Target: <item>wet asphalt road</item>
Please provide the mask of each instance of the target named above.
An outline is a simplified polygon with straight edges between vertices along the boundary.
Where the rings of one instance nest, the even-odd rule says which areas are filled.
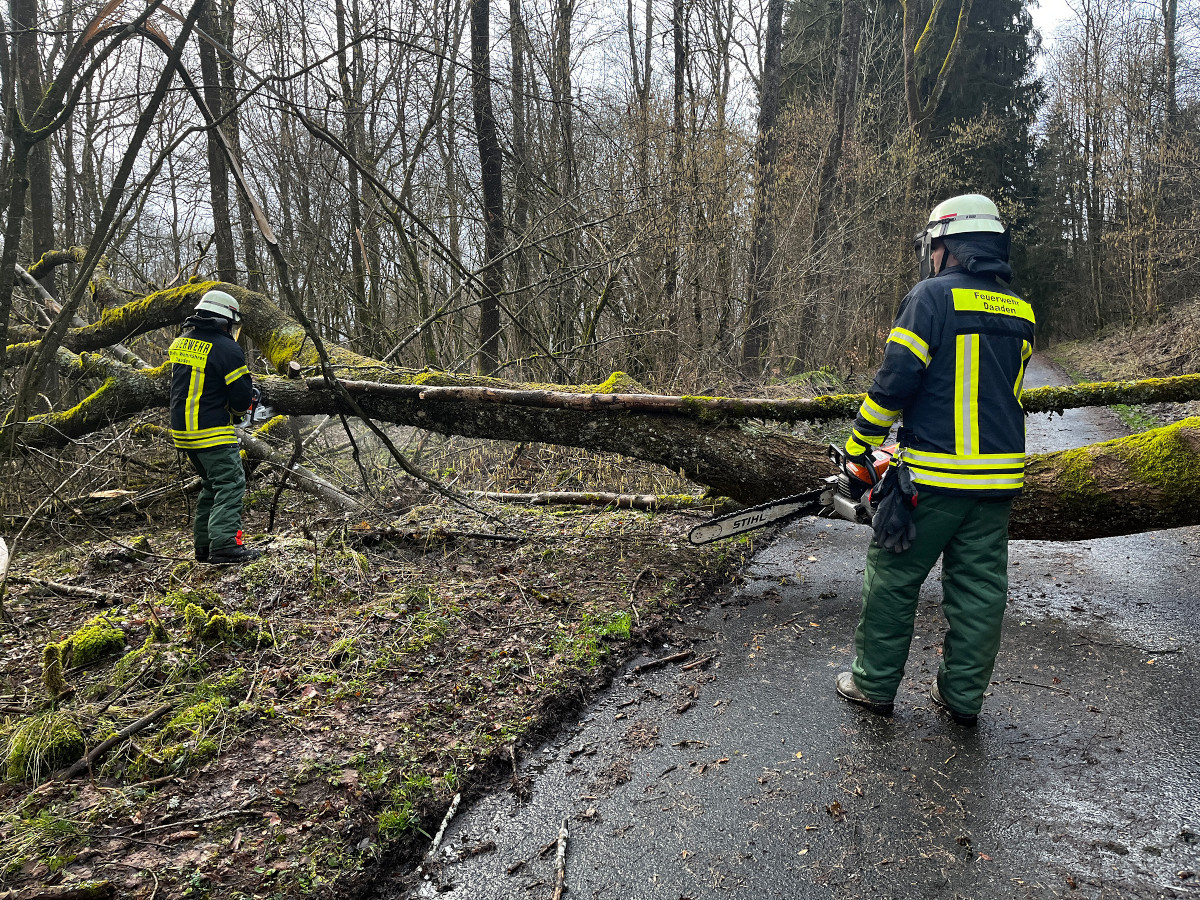
[[[467,900],[552,897],[555,854],[537,854],[569,817],[568,897],[673,900],[711,898],[851,898],[1200,897],[1200,761],[1196,738],[1200,528],[1075,543],[1013,542],[1010,555],[1010,599],[1002,648],[978,730],[962,730],[933,708],[928,698],[944,626],[936,576],[925,584],[906,676],[891,720],[880,719],[835,698],[833,675],[849,667],[868,529],[810,518],[791,527],[755,556],[743,589],[680,627],[697,659],[714,654],[713,664],[684,672],[677,664],[636,676],[626,674],[522,768],[532,787],[526,802],[503,790],[483,799],[451,824],[439,876],[416,889],[384,884],[381,896],[439,896]],[[1125,433],[1118,419],[1105,409],[1028,420],[1030,450],[1075,446]],[[1035,359],[1028,383],[1058,383],[1059,374]],[[455,862],[462,850],[490,840],[496,849]]]

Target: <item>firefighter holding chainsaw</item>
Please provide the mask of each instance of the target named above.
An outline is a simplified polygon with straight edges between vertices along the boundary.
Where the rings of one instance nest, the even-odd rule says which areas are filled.
[[[211,563],[246,563],[258,557],[262,552],[243,545],[241,521],[245,479],[235,428],[251,414],[256,394],[243,352],[237,341],[242,326],[238,299],[223,291],[207,290],[184,325],[185,332],[171,344],[168,355],[172,365],[170,404],[170,431],[175,447],[186,454],[202,480],[193,529],[196,560]]]
[[[1030,305],[1010,291],[1009,234],[993,202],[980,194],[953,197],[937,206],[916,241],[922,279],[904,299],[886,345],[885,358],[861,407],[844,451],[851,463],[865,464],[899,420],[899,451],[871,495],[874,535],[868,552],[852,670],[838,674],[835,687],[843,698],[890,717],[912,639],[919,589],[941,556],[943,608],[948,623],[938,675],[931,688],[932,699],[963,726],[975,725],[998,651],[1007,591],[1007,533],[1012,500],[1022,490],[1025,455],[1024,419],[1020,400],[1025,369],[1033,350],[1035,319]]]

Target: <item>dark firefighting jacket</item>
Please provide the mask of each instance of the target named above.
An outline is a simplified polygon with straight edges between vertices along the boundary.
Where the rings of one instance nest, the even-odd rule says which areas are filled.
[[[238,442],[233,426],[247,414],[251,405],[252,382],[241,347],[213,321],[197,316],[186,320],[184,333],[171,344],[168,355],[172,365],[170,411],[170,431],[175,447],[185,450],[201,450]]]
[[[995,273],[1011,274],[1007,264],[994,259],[990,264],[950,267],[935,277],[921,281],[905,298],[886,344],[885,359],[859,411],[846,449],[855,456],[881,445],[896,421],[903,419],[898,435],[902,456],[921,490],[962,495],[1003,497],[1018,494],[1023,486],[1025,433],[1021,396],[1025,368],[1033,349],[1035,318],[1031,306],[997,281]]]

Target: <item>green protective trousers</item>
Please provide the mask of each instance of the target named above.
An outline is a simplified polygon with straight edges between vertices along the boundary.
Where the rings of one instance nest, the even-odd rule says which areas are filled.
[[[916,538],[908,551],[892,553],[871,540],[864,574],[862,611],[855,635],[854,679],[861,691],[874,701],[892,702],[901,681],[914,630],[919,590],[940,555],[943,560],[942,576],[943,608],[948,624],[938,676],[939,689],[948,706],[963,714],[978,714],[998,653],[1007,593],[1008,527],[1012,498],[1001,500],[922,492],[915,512]]]
[[[242,512],[245,487],[245,475],[237,444],[227,444],[204,450],[188,450],[187,455],[202,480],[200,494],[196,506],[194,525],[194,542],[197,549],[208,548],[215,550],[235,544],[242,526]]]

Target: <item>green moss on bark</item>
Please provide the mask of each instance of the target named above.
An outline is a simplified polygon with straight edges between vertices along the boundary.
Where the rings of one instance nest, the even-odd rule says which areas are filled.
[[[1193,497],[1200,496],[1200,467],[1196,463],[1196,438],[1187,439],[1189,434],[1200,427],[1200,416],[1178,422],[1173,425],[1133,435],[1114,443],[1116,455],[1125,461],[1133,478],[1149,487],[1161,492]]]

